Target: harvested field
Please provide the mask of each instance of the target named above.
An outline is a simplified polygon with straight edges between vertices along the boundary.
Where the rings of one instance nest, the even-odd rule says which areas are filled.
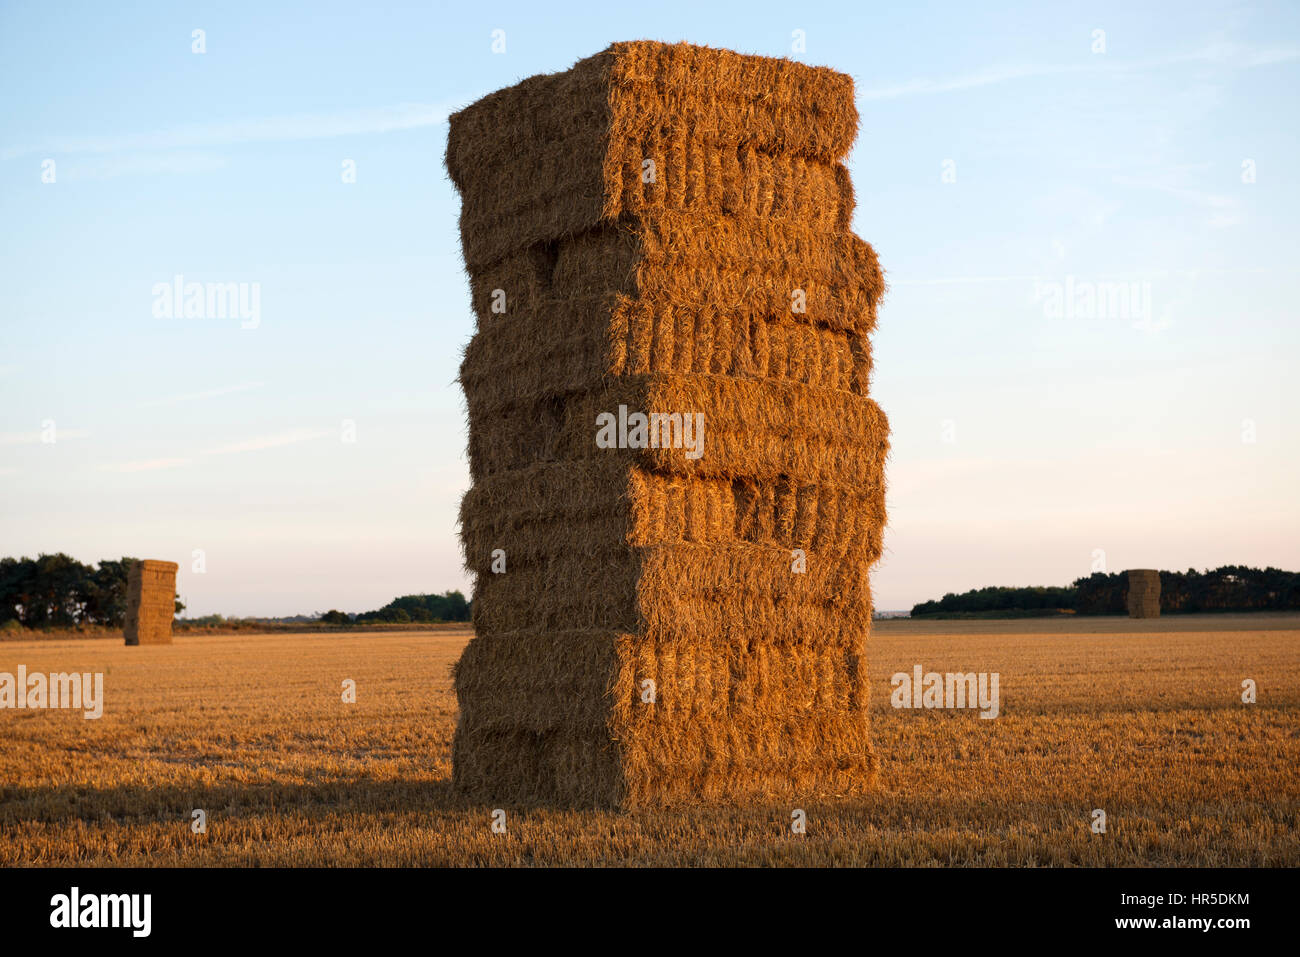
[[[1206,616],[1011,621],[877,621],[869,641],[871,733],[881,763],[881,790],[849,801],[625,812],[563,811],[507,806],[507,834],[491,833],[490,806],[467,802],[451,788],[451,745],[457,714],[449,671],[469,634],[401,632],[332,635],[178,636],[173,646],[130,648],[104,641],[8,642],[0,645],[0,670],[103,670],[107,697],[103,719],[88,721],[70,712],[0,710],[0,865],[839,865],[1300,865],[1300,615]],[[939,671],[999,671],[1002,716],[983,721],[973,712],[892,710],[889,676],[917,665]],[[1106,809],[1109,833],[1095,836],[1087,825],[1092,808]],[[807,835],[789,833],[792,805],[808,811]],[[1258,704],[1241,704],[1240,682],[1249,676],[1259,684]],[[190,833],[190,810],[208,810],[208,834]],[[358,683],[355,705],[340,701],[342,679]]]

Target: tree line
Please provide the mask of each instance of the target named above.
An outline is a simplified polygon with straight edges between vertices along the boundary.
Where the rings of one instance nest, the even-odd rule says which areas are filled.
[[[1300,610],[1300,574],[1270,567],[1262,569],[1244,566],[1223,566],[1214,570],[1177,572],[1161,571],[1161,614],[1205,612],[1235,612]],[[992,613],[1031,614],[1036,612],[1071,611],[1081,615],[1125,614],[1128,585],[1126,572],[1095,573],[1062,587],[987,587],[960,594],[949,593],[938,599],[913,605],[912,616],[963,613]]]
[[[437,594],[424,594],[400,596],[378,610],[352,615],[333,609],[321,616],[321,623],[343,625],[373,622],[386,623],[428,623],[466,621],[470,620],[471,604],[459,590]]]
[[[101,561],[95,566],[82,563],[63,553],[29,558],[0,557],[0,626],[12,620],[28,628],[55,628],[86,624],[122,627],[126,614],[129,567],[139,560],[131,557]],[[185,607],[178,599],[175,603],[175,611],[178,615]]]
[[[66,628],[81,625],[96,625],[119,629],[125,622],[129,569],[138,559],[129,556],[88,565],[62,553],[50,555],[42,554],[35,558],[0,558],[0,628],[10,621],[32,629]],[[459,590],[438,594],[400,596],[378,610],[352,615],[334,609],[320,617],[323,624],[345,624],[469,621],[470,603]],[[224,623],[222,616],[209,616],[196,623]],[[186,606],[176,599],[175,612],[178,616]]]

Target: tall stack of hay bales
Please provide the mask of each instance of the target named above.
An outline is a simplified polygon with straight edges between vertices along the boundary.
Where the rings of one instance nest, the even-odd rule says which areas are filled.
[[[1127,571],[1128,586],[1127,597],[1127,610],[1130,618],[1154,618],[1160,616],[1161,583],[1159,571],[1150,569],[1132,569]]]
[[[128,573],[127,607],[124,628],[126,645],[172,644],[172,625],[175,613],[177,563],[157,560],[143,560],[132,564]]]
[[[813,798],[862,792],[873,784],[864,647],[872,615],[867,571],[881,554],[888,424],[868,393],[871,333],[885,282],[874,251],[849,230],[854,201],[844,159],[858,127],[851,78],[827,69],[693,46],[621,42],[559,74],[535,76],[452,115],[446,165],[462,196],[461,235],[478,324],[460,370],[469,410],[471,487],[461,508],[462,541],[475,584],[473,637],[454,672],[460,712],[453,750],[456,784],[480,800],[625,807],[754,798]]]

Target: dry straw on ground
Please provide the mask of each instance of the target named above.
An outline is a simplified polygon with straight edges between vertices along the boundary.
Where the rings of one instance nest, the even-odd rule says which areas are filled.
[[[176,577],[179,566],[173,562],[153,560],[143,560],[132,565],[128,574],[127,608],[124,625],[125,643],[129,645],[172,644],[172,623],[175,615]]]
[[[1147,618],[1160,617],[1161,580],[1159,571],[1148,569],[1132,569],[1127,572],[1128,582],[1126,604],[1129,618]]]
[[[1300,615],[1165,615],[1142,621],[1103,616],[964,621],[888,620],[873,625],[870,650],[871,737],[881,762],[879,789],[850,801],[779,801],[619,813],[483,804],[452,788],[452,744],[458,709],[448,669],[465,649],[466,634],[418,633],[176,635],[177,653],[151,655],[103,640],[0,642],[0,671],[106,672],[107,705],[99,721],[62,709],[0,711],[0,867],[717,866],[1273,866],[1300,866],[1300,670],[1295,665]],[[1001,672],[1003,713],[995,722],[975,714],[891,708],[891,675],[919,662],[936,671]],[[610,656],[589,654],[559,675],[576,691],[596,684]],[[1241,702],[1239,676],[1252,676],[1264,690],[1257,705]],[[339,701],[339,675],[353,677],[364,691],[353,705]],[[208,834],[195,836],[187,825],[193,808],[208,808]],[[808,811],[807,834],[789,833],[793,807]],[[1090,812],[1107,809],[1108,834],[1092,834]],[[494,808],[507,808],[508,833],[491,829]],[[485,708],[510,707],[508,694],[480,698]],[[771,669],[785,657],[759,648]],[[557,645],[540,647],[549,663]]]
[[[560,74],[535,77],[485,98],[451,117],[446,164],[462,196],[461,235],[478,327],[460,371],[469,409],[471,488],[460,511],[467,566],[475,573],[474,637],[455,671],[460,714],[453,753],[456,783],[474,799],[626,807],[756,798],[811,799],[865,792],[873,784],[875,761],[868,737],[865,646],[872,611],[867,570],[881,555],[888,423],[868,394],[873,330],[885,280],[873,249],[848,230],[855,198],[843,160],[858,129],[851,79],[828,69],[682,44],[619,43]],[[679,426],[665,428],[651,447],[605,447],[596,441],[598,416],[621,409],[702,422],[693,455]]]

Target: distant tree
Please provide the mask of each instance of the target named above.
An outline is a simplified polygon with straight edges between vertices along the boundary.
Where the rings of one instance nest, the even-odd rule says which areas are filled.
[[[28,558],[0,560],[0,620],[16,619],[25,626],[39,628],[71,625],[82,619],[91,590],[92,569],[63,553],[50,555],[42,554],[35,560]]]
[[[62,553],[31,558],[0,558],[0,624],[12,619],[29,628],[65,627],[76,624],[93,624],[120,628],[125,618],[130,567],[138,560],[130,557],[100,561],[97,568],[82,563]],[[179,614],[186,607],[177,597],[174,601],[175,614]]]
[[[88,622],[113,627],[121,627],[125,619],[129,573],[131,566],[138,560],[129,556],[116,560],[101,560],[97,569],[90,578],[88,599],[85,610],[85,618]]]
[[[1089,577],[1077,579],[1074,583],[1076,598],[1075,609],[1079,615],[1092,615],[1124,614],[1126,610],[1127,576],[1122,573],[1093,572]]]
[[[1073,608],[1075,598],[1073,589],[1053,586],[1011,587],[993,587],[972,590],[960,595],[952,593],[945,594],[941,600],[924,602],[914,606],[911,613],[915,616],[942,613],[1014,611],[1047,611]]]
[[[1190,568],[1185,572],[1161,572],[1161,609],[1163,613],[1292,610],[1300,609],[1300,574],[1273,568],[1260,569],[1243,566],[1224,566],[1217,569],[1200,572]],[[1127,572],[1097,573],[1074,581],[1070,588],[1017,588],[991,587],[973,590],[960,595],[950,593],[935,601],[923,602],[913,607],[912,615],[964,612],[990,612],[1055,608],[1072,609],[1081,615],[1121,615],[1126,613],[1128,586]]]
[[[355,619],[358,623],[369,622],[425,622],[430,623],[456,621],[468,621],[470,617],[470,604],[460,591],[449,591],[440,595],[432,594],[409,595],[396,598],[382,608],[357,615]]]
[[[352,621],[351,616],[344,612],[332,609],[322,615],[320,620],[323,624],[336,625],[348,625]]]

